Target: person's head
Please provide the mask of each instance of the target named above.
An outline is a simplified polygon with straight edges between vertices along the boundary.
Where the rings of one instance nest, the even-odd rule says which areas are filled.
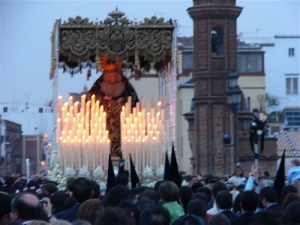
[[[239,166],[235,166],[234,170],[234,174],[235,176],[239,176],[242,177],[243,175],[243,169]]]
[[[244,212],[255,212],[258,206],[259,202],[259,197],[257,193],[253,191],[246,191],[240,194],[240,203],[241,207]]]
[[[233,204],[232,196],[230,192],[225,190],[226,191],[222,191],[218,192],[217,196],[216,197],[216,203],[218,208],[222,210],[227,210],[232,208],[232,202]]]
[[[11,203],[11,210],[12,220],[29,220],[40,219],[41,215],[41,210],[38,197],[32,193],[24,192],[15,196]]]
[[[252,225],[281,225],[280,221],[275,217],[271,215],[271,214],[264,211],[263,211],[256,213],[252,218]]]
[[[177,186],[174,182],[169,181],[162,184],[161,185],[159,189],[160,196],[162,200],[167,201],[165,202],[177,201],[179,196],[179,190]]]
[[[122,202],[118,202],[120,203],[116,206],[123,209],[127,214],[131,216],[134,215],[135,208],[136,204],[134,200],[132,199],[126,199],[124,200],[120,201]]]
[[[241,192],[237,194],[233,201],[232,211],[237,214],[238,214],[242,211],[241,204]]]
[[[210,219],[208,223],[208,225],[229,225],[231,224],[229,220],[224,214],[220,213],[218,214],[217,214]]]
[[[56,184],[52,183],[45,183],[44,185],[43,183],[42,189],[42,193],[47,196],[49,196],[55,193],[55,191],[56,193],[58,189]]]
[[[98,183],[96,181],[92,180],[89,182],[91,182],[92,188],[92,194],[91,198],[94,198],[95,199],[100,197],[100,187]]]
[[[290,193],[294,193],[297,194],[298,192],[298,190],[295,186],[291,185],[287,185],[285,186],[284,186],[281,192],[281,199],[284,200],[286,196]]]
[[[227,190],[227,188],[225,184],[221,182],[217,182],[213,185],[212,189],[212,193],[215,199],[218,193],[219,192],[225,190]]]
[[[277,193],[275,189],[271,187],[265,187],[260,191],[259,196],[261,202],[266,209],[267,205],[267,204],[272,203],[277,203],[278,201],[278,197]]]
[[[188,202],[187,207],[187,212],[188,214],[192,214],[196,215],[200,217],[206,222],[207,222],[206,206],[204,202],[199,199],[192,199],[192,200]]]
[[[7,223],[9,219],[9,215],[11,210],[10,208],[11,198],[9,194],[5,192],[0,192],[0,224],[5,224]]]
[[[84,220],[80,220],[79,219],[75,220],[73,223],[72,221],[72,225],[93,225],[89,222]]]
[[[154,186],[154,190],[158,193],[159,193],[159,189],[161,184],[165,183],[167,181],[161,180],[160,180],[156,182]]]
[[[174,221],[176,222],[172,223],[175,225],[205,225],[205,223],[199,216],[191,214],[186,214],[188,215],[185,215],[181,217]]]
[[[58,191],[53,194],[52,194],[50,198],[52,206],[52,212],[55,214],[63,210],[64,210],[64,206],[65,202],[69,197],[69,195],[64,191]]]
[[[180,188],[179,193],[179,199],[184,209],[184,210],[186,214],[187,206],[188,202],[190,201],[193,195],[193,192],[191,188],[187,186],[184,186]]]
[[[134,223],[133,219],[122,209],[117,207],[111,208],[113,207],[108,207],[104,209],[104,210],[98,218],[96,223],[94,224],[97,225],[133,225]]]
[[[66,189],[68,192],[72,192],[73,186],[75,184],[76,178],[74,177],[68,177],[67,180],[66,185]]]
[[[263,177],[266,179],[270,178],[270,173],[268,171],[264,171],[264,173]]]
[[[157,203],[151,199],[146,197],[139,199],[137,203],[135,204],[134,215],[135,222],[138,223],[140,216],[141,212],[147,208],[153,208]]]
[[[294,225],[299,225],[300,223],[300,202],[299,200],[297,201],[291,202],[283,212],[282,219],[283,224]]]
[[[113,187],[109,190],[109,191],[105,197],[104,201],[104,205],[107,206],[113,207],[117,206],[120,201],[127,199],[131,199],[132,197],[131,193],[127,186],[121,185],[117,185]]]
[[[287,206],[291,204],[292,202],[296,201],[300,201],[300,196],[298,194],[294,193],[290,193],[285,197],[284,201],[283,201],[281,206],[283,211],[287,208]]]
[[[160,198],[158,193],[154,190],[150,189],[146,189],[146,190],[139,194],[138,199],[140,199],[144,197],[150,198],[151,199],[156,202],[160,202],[159,201]]]
[[[204,186],[200,187],[199,187],[196,192],[198,193],[202,193],[206,195],[207,197],[207,203],[211,201],[212,199],[212,192],[208,187]]]
[[[104,208],[103,205],[100,200],[96,199],[90,199],[81,204],[81,205],[79,208],[77,216],[78,219],[85,220],[93,224],[97,221],[96,220],[100,215]]]
[[[156,204],[151,207],[148,207],[143,210],[139,218],[139,223],[137,224],[144,225],[169,225],[170,223],[170,217],[169,212],[165,208],[158,204]]]
[[[77,202],[82,203],[90,198],[92,193],[92,186],[91,182],[87,179],[82,177],[80,177],[75,180],[75,181],[72,188],[72,195],[75,199]]]
[[[51,225],[73,225],[71,223],[65,220],[58,220],[51,222]]]

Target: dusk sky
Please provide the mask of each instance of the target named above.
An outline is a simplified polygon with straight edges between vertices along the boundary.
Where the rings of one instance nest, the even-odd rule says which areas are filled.
[[[153,16],[176,19],[178,22],[177,36],[189,36],[193,35],[193,26],[192,21],[187,12],[187,8],[192,7],[192,0],[183,0],[179,1],[163,0],[150,1],[143,0],[129,1],[125,0],[113,1],[97,0],[99,1],[62,1],[48,0],[32,1],[22,0],[16,1],[0,0],[0,103],[7,103],[9,102],[20,103],[26,102],[43,104],[51,100],[52,96],[52,82],[49,78],[50,62],[50,38],[53,25],[56,18],[61,18],[63,22],[69,17],[81,16],[90,18],[92,21],[105,19],[108,13],[114,10],[117,6],[119,10],[124,12],[129,20],[133,20],[142,21],[144,17],[149,17]],[[244,36],[273,37],[276,34],[287,34],[300,35],[300,1],[296,0],[237,0],[237,5],[244,8],[241,15],[238,19],[238,34],[242,32]],[[64,74],[60,71],[61,80],[59,86],[59,92],[63,94],[70,92],[80,92],[85,84],[89,87],[98,75],[93,74],[92,78],[90,82],[86,82],[85,72],[75,75],[72,79],[69,74]]]

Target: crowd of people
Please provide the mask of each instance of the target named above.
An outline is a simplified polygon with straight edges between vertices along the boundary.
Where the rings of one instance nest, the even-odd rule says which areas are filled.
[[[128,176],[121,174],[117,175],[116,184],[104,193],[101,192],[99,186],[95,181],[82,177],[68,179],[64,190],[58,190],[57,183],[46,179],[36,179],[29,182],[25,180],[8,177],[2,178],[0,182],[0,225],[115,225],[253,225],[295,225],[300,224],[300,196],[297,186],[297,177],[300,173],[300,163],[297,171],[297,164],[289,173],[289,178],[293,176],[283,188],[280,193],[273,186],[273,181],[269,176],[268,172],[258,179],[250,179],[256,176],[251,173],[248,177],[244,176],[242,168],[237,166],[233,175],[228,178],[208,177],[202,177],[198,175],[185,177],[188,185],[179,187],[171,181],[157,181],[153,188],[141,186],[133,189],[129,188]]]

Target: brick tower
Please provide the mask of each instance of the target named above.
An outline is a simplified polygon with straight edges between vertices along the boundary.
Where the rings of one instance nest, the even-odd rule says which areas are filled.
[[[193,156],[195,164],[195,172],[201,173],[202,175],[209,174],[220,176],[224,175],[224,156],[223,137],[224,133],[230,133],[231,129],[230,124],[230,109],[227,104],[226,93],[228,86],[228,78],[231,73],[236,71],[236,18],[240,15],[242,8],[235,5],[235,0],[194,0],[193,6],[187,10],[194,22],[194,60],[193,77],[194,85],[194,96],[193,103],[195,107],[194,117],[195,135],[195,139],[193,145]],[[231,162],[233,156],[231,154]]]

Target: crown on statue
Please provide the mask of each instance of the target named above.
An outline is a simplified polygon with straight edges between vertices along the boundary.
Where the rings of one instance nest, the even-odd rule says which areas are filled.
[[[121,59],[109,57],[108,55],[102,55],[98,57],[99,63],[100,64],[98,64],[101,70],[106,71],[122,71],[122,69],[123,63]]]

